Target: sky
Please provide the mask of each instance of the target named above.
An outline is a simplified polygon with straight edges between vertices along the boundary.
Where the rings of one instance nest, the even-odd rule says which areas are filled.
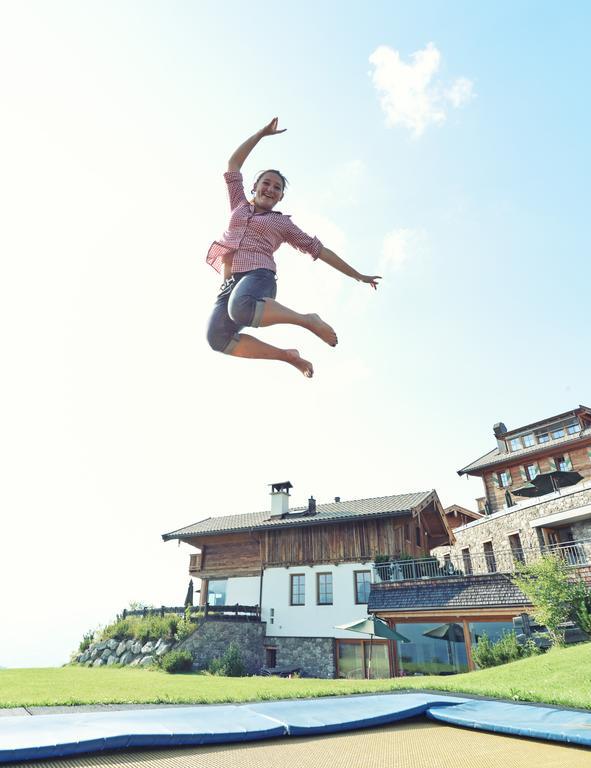
[[[588,339],[590,149],[588,141],[589,4],[582,2],[371,2],[254,4],[175,1],[4,0],[0,4],[0,341],[3,374],[0,380],[0,667],[54,666],[66,663],[85,632],[110,622],[130,601],[180,606],[188,585],[189,546],[162,542],[161,534],[208,517],[269,509],[269,483],[291,480],[294,506],[313,495],[320,502],[436,489],[443,504],[474,507],[482,482],[458,477],[456,471],[494,447],[492,425],[501,420],[511,429],[591,402]],[[363,273],[384,275],[377,292],[284,245],[277,253],[279,301],[301,312],[317,311],[338,330],[339,346],[334,350],[301,328],[282,326],[255,331],[259,337],[281,347],[296,347],[316,368],[312,381],[283,363],[240,360],[211,351],[204,334],[220,278],[205,262],[206,249],[226,228],[228,206],[222,176],[232,150],[276,115],[287,132],[262,140],[243,166],[247,188],[259,170],[277,166],[290,181],[280,209]]]

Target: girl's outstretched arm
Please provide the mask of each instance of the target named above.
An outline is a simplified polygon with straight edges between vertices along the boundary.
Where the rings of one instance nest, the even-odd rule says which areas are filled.
[[[265,126],[250,137],[237,148],[231,156],[228,162],[228,171],[240,171],[243,164],[252,150],[264,136],[269,136],[285,132],[286,129],[277,129],[278,119],[276,116]]]
[[[382,278],[373,274],[373,276],[361,274],[342,259],[335,253],[329,249],[323,246],[318,256],[318,258],[344,274],[358,281],[370,284],[376,290],[379,282],[376,282]]]

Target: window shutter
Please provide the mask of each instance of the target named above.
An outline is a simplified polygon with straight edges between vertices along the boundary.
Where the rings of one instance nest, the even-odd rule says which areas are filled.
[[[567,471],[572,471],[573,468],[571,459],[568,453],[564,453],[565,465]]]
[[[512,474],[510,469],[505,470],[505,471],[507,479],[507,487],[512,485],[513,481]]]
[[[536,476],[541,473],[540,467],[538,462],[534,464],[536,475]]]
[[[549,471],[554,472],[552,471],[556,471],[557,467],[556,466],[556,462],[554,458],[550,458],[549,461]]]
[[[499,478],[497,473],[493,473],[492,476],[492,481],[495,488],[499,488],[500,487]]]
[[[525,467],[521,466],[520,465],[519,471],[520,469],[520,474],[521,480],[526,483],[529,479],[527,475]]]

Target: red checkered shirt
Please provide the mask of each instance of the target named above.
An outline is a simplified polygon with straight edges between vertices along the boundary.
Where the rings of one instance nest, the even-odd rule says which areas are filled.
[[[276,265],[273,254],[285,241],[302,252],[309,253],[314,259],[318,258],[322,245],[318,238],[307,235],[292,222],[290,216],[274,211],[255,213],[254,206],[248,202],[244,192],[242,173],[229,170],[224,175],[228,190],[231,212],[229,226],[220,240],[212,243],[205,260],[218,272],[222,271],[222,260],[229,252],[233,252],[232,273],[238,273],[263,268],[276,272]]]

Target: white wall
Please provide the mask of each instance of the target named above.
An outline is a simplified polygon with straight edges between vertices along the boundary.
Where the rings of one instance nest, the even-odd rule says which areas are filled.
[[[268,636],[329,637],[355,639],[356,633],[334,629],[335,625],[347,623],[367,617],[367,605],[355,603],[354,571],[371,571],[369,564],[348,563],[346,564],[299,567],[295,566],[289,568],[281,567],[265,569],[263,579],[261,618],[267,622],[266,632]],[[317,582],[316,573],[329,573],[333,574],[333,605],[317,605]],[[290,606],[290,575],[305,574],[305,606]],[[270,615],[274,608],[274,617]]]
[[[252,577],[236,577],[228,578],[227,582],[226,605],[232,605],[238,604],[245,605],[254,606],[259,604],[260,596],[260,576]]]

